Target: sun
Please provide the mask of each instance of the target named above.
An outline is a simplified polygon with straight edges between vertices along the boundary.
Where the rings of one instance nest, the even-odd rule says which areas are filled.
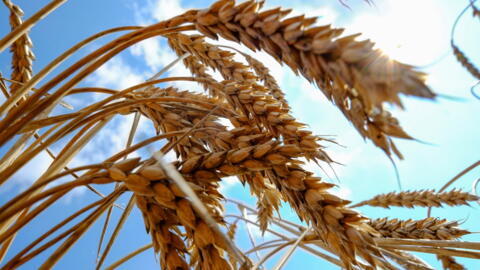
[[[375,41],[377,47],[385,54],[394,59],[410,64],[422,66],[431,63],[447,50],[448,40],[448,27],[446,23],[442,18],[442,13],[435,1],[429,0],[418,1],[414,0],[384,0],[386,1],[377,2],[378,6],[375,12],[368,10],[364,13],[358,15],[353,21],[350,27],[351,31],[355,31],[363,33],[362,37],[370,38]]]

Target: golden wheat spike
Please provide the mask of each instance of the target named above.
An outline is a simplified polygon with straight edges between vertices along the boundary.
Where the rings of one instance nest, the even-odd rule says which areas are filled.
[[[381,219],[370,220],[368,224],[374,228],[382,237],[387,238],[418,239],[445,240],[451,240],[459,238],[471,232],[458,228],[458,222],[454,221],[448,221],[444,219],[428,218],[420,220],[405,220],[381,218]]]
[[[412,208],[415,207],[441,207],[446,205],[451,206],[469,205],[469,202],[478,201],[479,197],[473,194],[458,189],[454,189],[447,192],[436,192],[433,190],[407,191],[403,192],[389,192],[391,193],[377,195],[371,199],[353,205],[350,207],[357,207],[366,205],[370,206],[388,208],[392,206]]]

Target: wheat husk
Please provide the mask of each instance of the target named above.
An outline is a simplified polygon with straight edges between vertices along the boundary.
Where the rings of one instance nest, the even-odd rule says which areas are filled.
[[[459,264],[453,257],[449,256],[441,255],[437,255],[437,259],[441,261],[442,265],[442,267],[446,270],[462,270],[466,269],[463,265]]]
[[[456,206],[469,205],[469,202],[478,201],[479,197],[473,194],[458,189],[454,189],[447,192],[435,192],[435,190],[406,191],[404,192],[392,192],[390,193],[377,195],[369,200],[363,201],[352,206],[353,207],[365,206],[366,205],[370,206],[388,208],[393,206],[410,208],[417,207],[441,207],[446,205],[451,206]]]
[[[451,240],[459,238],[471,232],[458,228],[459,223],[456,221],[449,221],[445,219],[430,218],[422,219],[423,220],[415,220],[409,219],[407,220],[391,219],[384,218],[371,220],[367,223],[382,237],[389,238],[416,239],[447,240]]]
[[[35,58],[32,50],[33,44],[27,32],[18,38],[11,46],[10,49],[12,53],[12,67],[11,80],[15,81],[10,87],[10,92],[15,93],[22,83],[26,82],[31,79],[32,75],[32,65]],[[5,0],[4,3],[10,10],[10,24],[12,31],[22,24],[23,11],[19,7],[8,0]]]

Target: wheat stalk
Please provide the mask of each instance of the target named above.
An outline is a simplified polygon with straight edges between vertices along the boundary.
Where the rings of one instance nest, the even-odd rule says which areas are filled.
[[[112,270],[115,269],[122,264],[127,261],[141,253],[151,248],[152,248],[153,245],[152,244],[148,244],[132,252],[126,256],[122,257],[123,258],[113,263],[104,269],[108,270]]]
[[[405,220],[381,218],[381,219],[370,220],[368,224],[374,228],[381,237],[390,238],[415,239],[447,240],[457,239],[471,232],[458,228],[458,222],[454,221],[448,221],[444,219],[428,218],[420,220],[413,220],[411,219]]]
[[[433,190],[407,191],[403,192],[389,192],[391,193],[377,195],[369,200],[363,201],[351,206],[352,207],[358,207],[367,205],[370,206],[388,208],[392,206],[412,208],[415,207],[441,207],[445,205],[454,206],[469,205],[469,202],[480,200],[476,195],[456,189],[452,190],[447,192],[436,192]]]

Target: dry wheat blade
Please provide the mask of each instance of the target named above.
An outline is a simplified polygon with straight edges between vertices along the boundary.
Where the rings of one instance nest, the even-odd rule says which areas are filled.
[[[115,228],[97,264],[96,269],[100,269],[108,254],[113,245],[114,242],[118,236],[118,235],[126,220],[128,218],[135,203],[135,197],[132,195],[130,199]]]
[[[150,243],[134,251],[123,257],[117,261],[106,267],[105,270],[113,270],[120,266],[120,265],[124,263],[143,252],[153,247],[153,244]]]
[[[53,0],[36,13],[29,18],[13,31],[9,33],[0,40],[0,53],[14,42],[21,36],[24,34],[40,20],[42,19],[57,8],[63,4],[67,2],[67,0]]]

